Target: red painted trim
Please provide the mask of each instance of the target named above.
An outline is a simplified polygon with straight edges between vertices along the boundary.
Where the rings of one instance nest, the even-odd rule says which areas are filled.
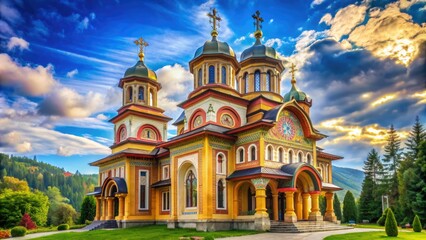
[[[224,106],[220,108],[217,113],[217,118],[216,120],[218,124],[222,124],[220,122],[221,115],[226,113],[230,115],[233,118],[234,122],[234,126],[231,127],[233,128],[242,126],[241,125],[241,119],[238,113],[235,109],[232,108],[227,106]],[[228,126],[223,126],[226,127]]]
[[[115,143],[117,144],[123,141],[124,140],[120,139],[120,133],[123,128],[126,130],[126,138],[127,136],[127,130],[125,124],[123,124],[125,123],[121,124],[116,132],[116,136],[115,140],[116,139]]]
[[[203,92],[191,98],[191,97],[194,93],[198,92],[203,89],[212,86],[212,84],[209,84],[209,85],[205,87],[197,88],[194,92],[190,93],[189,97],[190,97],[189,99],[179,104],[178,106],[185,109],[205,99],[212,97],[219,99],[220,99],[234,103],[245,107],[249,105],[249,101],[239,97],[240,95],[239,93],[234,90],[238,95],[234,96],[224,93],[210,89],[207,89]]]
[[[310,191],[309,194],[319,194],[322,192],[320,191]]]
[[[277,188],[277,191],[280,192],[296,192],[297,190],[297,188]]]
[[[206,114],[204,110],[200,108],[197,108],[193,113],[190,118],[189,124],[189,128],[190,130],[194,129],[194,124],[193,122],[196,117],[200,116],[202,117],[202,121],[201,125],[196,128],[198,128],[206,124]]]
[[[161,143],[158,147],[162,147],[166,148],[173,145],[186,141],[186,140],[195,138],[195,137],[207,135],[217,136],[224,139],[235,140],[235,137],[224,134],[209,131],[205,130],[195,134],[186,136],[179,139]]]
[[[226,132],[228,134],[234,134],[245,131],[262,126],[269,128],[273,127],[275,125],[271,122],[265,122],[261,120],[258,121],[253,123],[247,124],[241,127],[234,129],[231,130]]]
[[[137,133],[137,137],[138,139],[142,139],[147,141],[162,141],[162,137],[158,129],[154,126],[150,124],[145,124],[143,125],[139,128],[139,129]],[[157,138],[156,140],[144,139],[141,136],[143,130],[145,129],[148,128],[154,131],[157,136]]]
[[[321,188],[322,190],[322,183],[321,178],[316,171],[312,169],[313,168],[306,166],[304,166],[299,169],[294,177],[294,187],[296,186],[297,178],[300,173],[304,171],[306,171],[311,172],[315,177],[315,179],[317,182],[320,190]]]

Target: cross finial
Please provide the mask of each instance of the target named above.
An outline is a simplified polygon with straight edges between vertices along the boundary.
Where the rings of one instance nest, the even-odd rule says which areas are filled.
[[[138,54],[140,61],[143,61],[144,57],[144,47],[149,46],[149,44],[141,37],[133,42],[135,43],[135,44],[140,47],[139,54]]]
[[[213,8],[211,13],[208,13],[207,15],[210,19],[210,23],[212,23],[212,30],[211,34],[214,39],[218,34],[217,27],[218,29],[219,23],[222,19],[217,15],[217,10],[214,8]]]
[[[255,21],[254,24],[256,27],[256,29],[255,34],[254,34],[257,39],[260,39],[262,37],[262,33],[261,29],[262,27],[261,23],[264,21],[263,18],[260,17],[260,12],[258,9],[252,16],[252,17]]]
[[[291,83],[294,84],[296,83],[295,74],[298,69],[296,69],[296,67],[294,63],[293,62],[291,66],[290,69],[291,67],[290,73],[292,74],[292,78]]]

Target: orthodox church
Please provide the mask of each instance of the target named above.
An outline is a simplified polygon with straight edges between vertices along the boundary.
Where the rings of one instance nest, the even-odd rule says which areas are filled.
[[[342,189],[332,184],[332,161],[342,159],[342,157],[327,153],[317,146],[317,141],[327,137],[315,129],[310,117],[311,99],[296,86],[295,65],[291,67],[291,87],[285,95],[281,95],[281,76],[285,68],[275,49],[262,44],[261,16],[258,11],[252,16],[256,24],[255,44],[242,52],[238,61],[235,53],[227,43],[218,40],[217,22],[221,20],[213,9],[208,15],[212,23],[211,39],[198,48],[189,64],[189,68],[194,77],[192,90],[185,101],[178,105],[183,113],[172,123],[177,129],[177,137],[167,138],[167,126],[172,119],[164,114],[164,110],[158,107],[157,96],[161,86],[154,71],[148,68],[144,60],[144,49],[148,44],[141,38],[134,42],[140,47],[139,60],[134,66],[127,69],[118,86],[123,89],[123,103],[116,116],[110,120],[114,125],[114,143],[111,147],[112,154],[90,164],[99,167],[99,185],[92,194],[96,197],[96,220],[102,221],[115,220],[120,228],[151,224],[166,224],[170,228],[195,228],[202,231],[237,229],[269,230],[272,223],[281,222],[294,223],[300,221],[336,221],[333,206],[333,192]],[[319,207],[319,195],[326,197],[326,213],[322,216]]]

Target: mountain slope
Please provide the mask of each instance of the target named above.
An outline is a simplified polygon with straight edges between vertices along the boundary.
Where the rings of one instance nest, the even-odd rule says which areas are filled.
[[[343,201],[346,191],[349,190],[354,194],[355,199],[358,199],[360,195],[362,187],[362,183],[364,179],[364,172],[356,169],[337,167],[338,166],[333,166],[333,173],[332,171],[333,179],[333,184],[334,184],[344,189],[342,190],[337,192],[340,201]]]

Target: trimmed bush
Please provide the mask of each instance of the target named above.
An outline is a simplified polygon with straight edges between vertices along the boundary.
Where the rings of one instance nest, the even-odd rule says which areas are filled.
[[[422,226],[419,218],[417,214],[415,217],[412,225],[414,233],[415,232],[421,232],[422,230]]]
[[[377,222],[377,224],[381,226],[385,226],[386,217],[388,212],[388,209],[390,208],[386,208],[382,215]]]
[[[12,237],[16,237],[25,236],[27,232],[27,229],[25,227],[21,226],[17,226],[11,229],[11,233]]]
[[[389,208],[387,215],[385,223],[385,229],[387,236],[394,237],[398,236],[398,228],[396,220],[392,210],[390,209]]]
[[[10,238],[11,236],[9,231],[7,230],[0,230],[0,239],[6,238]]]
[[[67,224],[62,224],[58,226],[57,229],[59,231],[68,230],[69,229],[69,225]]]

